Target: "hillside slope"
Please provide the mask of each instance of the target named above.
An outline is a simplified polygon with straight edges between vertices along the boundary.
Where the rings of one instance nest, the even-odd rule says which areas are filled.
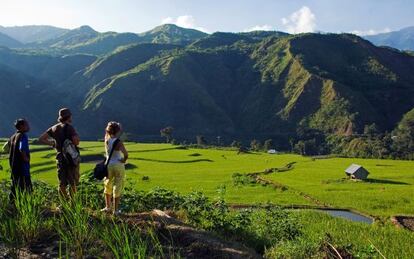
[[[168,126],[174,127],[177,135],[190,139],[199,134],[214,136],[220,135],[247,139],[252,137],[264,138],[281,136],[285,138],[297,134],[297,130],[309,129],[323,135],[330,134],[345,136],[361,134],[366,126],[375,124],[380,132],[391,132],[407,112],[414,108],[414,57],[392,49],[377,47],[362,38],[349,34],[312,34],[290,35],[276,32],[230,33],[217,33],[206,35],[184,30],[183,40],[192,36],[193,41],[186,45],[180,44],[140,43],[119,47],[114,51],[99,57],[88,55],[51,56],[31,51],[0,49],[0,64],[14,72],[8,74],[9,81],[16,77],[14,84],[21,85],[18,73],[43,83],[44,96],[57,101],[57,105],[71,107],[77,116],[77,121],[81,134],[93,138],[99,137],[103,128],[108,120],[119,120],[123,123],[127,132],[137,135],[158,135],[159,129]],[[100,34],[87,27],[83,27],[61,37],[55,44],[69,44],[64,48],[71,48],[78,38],[85,38],[91,45],[78,45],[91,47],[90,51],[102,52],[93,48],[96,37],[120,35],[116,34]],[[174,31],[177,27],[164,25],[153,32],[154,39],[168,32]],[[41,106],[31,107],[43,114]]]
[[[0,32],[0,47],[17,48],[22,46],[23,44],[20,42],[3,33]]]

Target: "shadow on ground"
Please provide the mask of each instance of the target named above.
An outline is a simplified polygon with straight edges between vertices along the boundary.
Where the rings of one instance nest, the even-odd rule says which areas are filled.
[[[169,163],[189,163],[206,162],[214,162],[213,160],[209,159],[203,159],[185,160],[180,160],[176,161],[164,160],[151,159],[145,158],[129,158],[132,160],[146,161],[151,162]]]
[[[410,185],[409,183],[398,181],[389,180],[381,179],[374,179],[370,178],[365,180],[364,181],[364,182],[375,183],[383,184],[387,184],[404,185]]]

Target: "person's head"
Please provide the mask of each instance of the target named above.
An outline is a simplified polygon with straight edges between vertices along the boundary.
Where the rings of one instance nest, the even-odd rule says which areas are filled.
[[[72,121],[72,115],[71,111],[67,108],[63,108],[59,110],[59,114],[58,121],[62,123],[71,123]]]
[[[108,123],[106,128],[105,131],[107,136],[119,137],[121,133],[122,129],[121,124],[118,122],[112,121]]]
[[[14,125],[16,129],[17,130],[21,132],[28,132],[30,130],[30,126],[26,119],[17,119],[14,124]]]

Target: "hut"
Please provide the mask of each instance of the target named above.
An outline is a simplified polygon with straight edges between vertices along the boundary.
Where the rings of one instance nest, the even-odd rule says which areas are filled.
[[[364,168],[360,165],[356,164],[351,164],[345,171],[346,175],[351,178],[354,179],[364,180],[367,179],[369,172]]]

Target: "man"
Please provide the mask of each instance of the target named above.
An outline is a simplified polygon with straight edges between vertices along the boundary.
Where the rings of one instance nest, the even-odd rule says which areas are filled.
[[[69,162],[65,157],[62,151],[63,145],[66,139],[69,139],[76,147],[79,146],[80,139],[76,131],[72,125],[72,113],[68,108],[64,108],[59,110],[58,124],[51,127],[39,137],[39,141],[47,145],[49,145],[55,148],[57,152],[56,158],[57,162],[57,167],[59,183],[59,189],[60,193],[64,198],[68,198],[67,187],[70,186],[70,194],[71,196],[77,191],[76,187],[79,182],[79,165],[74,165]]]
[[[16,193],[16,189],[23,191],[31,192],[32,188],[32,185],[30,173],[30,153],[28,137],[26,133],[29,132],[30,128],[29,123],[24,119],[18,119],[15,123],[16,133],[11,137],[9,141],[10,145],[9,154],[9,160],[11,171],[11,177],[12,183],[11,187],[10,200],[14,200]]]

